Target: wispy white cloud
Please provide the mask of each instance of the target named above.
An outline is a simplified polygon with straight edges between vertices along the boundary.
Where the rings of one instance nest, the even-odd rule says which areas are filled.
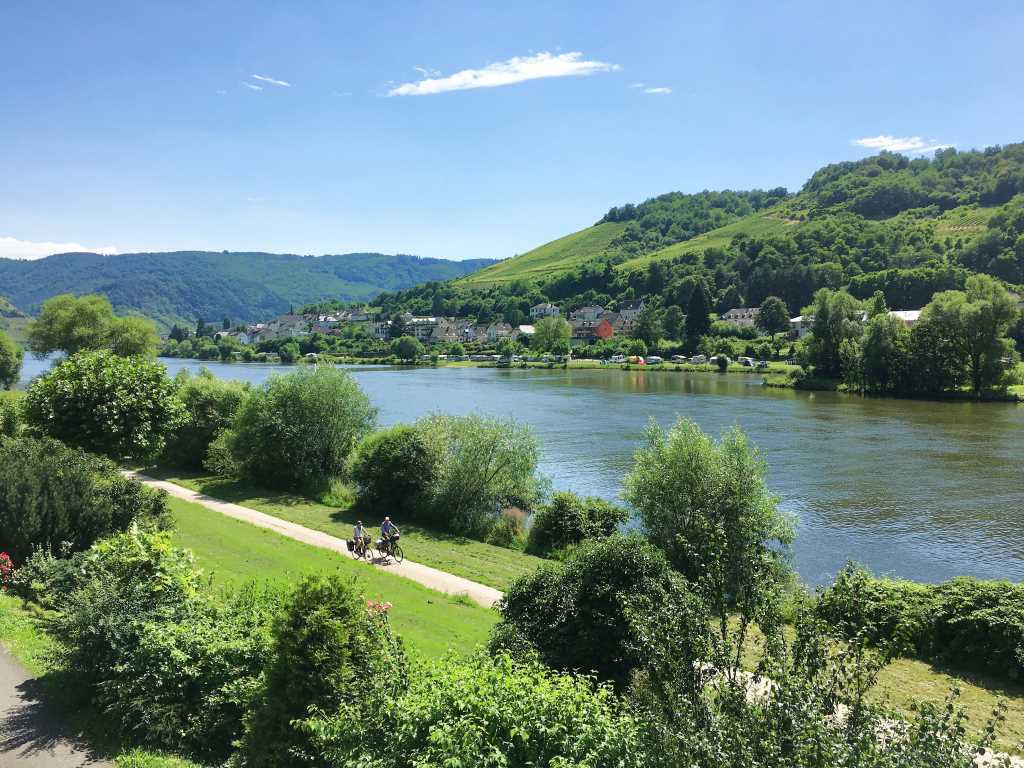
[[[0,258],[27,260],[39,259],[56,253],[83,252],[101,253],[107,255],[117,254],[119,250],[114,246],[90,247],[74,242],[39,242],[20,240],[13,237],[0,237]]]
[[[416,65],[412,68],[417,71],[421,74],[423,78],[434,78],[438,77],[443,73],[439,70]]]
[[[865,148],[873,150],[896,152],[904,152],[910,154],[926,153],[951,147],[952,144],[942,143],[935,139],[926,140],[919,136],[905,137],[897,137],[885,134],[877,136],[852,140],[852,144]]]
[[[644,93],[648,94],[659,95],[666,95],[672,93],[672,89],[669,87],[648,87],[644,89]]]
[[[241,85],[251,90],[260,91],[264,90],[263,86],[256,85],[242,80]]]
[[[281,80],[275,79],[271,77],[264,76],[257,74],[253,74],[252,78],[256,80],[283,87],[291,87],[291,83]]]
[[[628,86],[629,88],[634,89],[642,88],[646,85],[642,82],[635,82],[637,83],[633,83]]]
[[[227,91],[223,89],[219,89],[215,91],[217,95],[223,95],[227,94]]]
[[[389,89],[388,96],[429,95],[452,91],[503,86],[531,80],[556,77],[581,76],[618,70],[618,65],[600,61],[583,59],[583,54],[579,52],[556,54],[544,52],[525,57],[514,57],[505,61],[493,63],[479,69],[466,69],[445,77],[437,75],[426,77],[416,82],[402,84]]]

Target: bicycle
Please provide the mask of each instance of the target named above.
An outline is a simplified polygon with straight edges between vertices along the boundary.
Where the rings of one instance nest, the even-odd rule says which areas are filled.
[[[393,537],[389,539],[378,539],[377,546],[382,560],[393,559],[396,563],[401,564],[404,559],[404,554],[401,547]]]
[[[350,549],[350,553],[355,560],[364,559],[372,563],[375,558],[370,543],[371,539],[367,536],[360,542],[354,542]]]

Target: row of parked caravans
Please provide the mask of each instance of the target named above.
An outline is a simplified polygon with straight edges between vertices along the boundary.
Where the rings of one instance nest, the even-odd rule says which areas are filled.
[[[709,358],[704,355],[699,355],[688,357],[681,355],[673,355],[670,359],[670,363],[682,364],[703,365],[707,364],[717,365],[720,357],[724,359],[726,364],[733,363],[732,359],[725,355],[716,355]],[[665,362],[664,358],[657,356],[646,356],[648,357],[616,355],[602,362],[606,364],[626,364],[657,365]],[[746,367],[765,368],[769,365],[768,361],[757,361],[749,357],[739,357],[735,362]]]

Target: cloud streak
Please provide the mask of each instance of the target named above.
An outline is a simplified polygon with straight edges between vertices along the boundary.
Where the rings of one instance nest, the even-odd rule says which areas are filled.
[[[935,139],[924,140],[921,136],[903,137],[897,137],[883,134],[878,136],[851,140],[852,144],[868,149],[881,151],[900,152],[911,154],[929,153],[941,149],[949,148],[954,145],[942,143]]]
[[[256,85],[242,80],[241,85],[251,90],[260,91],[264,90],[263,86]]]
[[[643,92],[646,94],[659,95],[666,95],[672,93],[672,89],[669,87],[646,87]]]
[[[581,52],[572,52],[557,54],[543,52],[525,57],[514,57],[504,61],[493,63],[479,69],[466,69],[445,77],[439,76],[426,76],[418,81],[399,85],[388,90],[388,96],[413,96],[430,95],[453,91],[504,86],[537,79],[574,76],[583,76],[618,70],[618,65],[600,61],[584,59]]]
[[[115,246],[90,247],[74,242],[38,242],[21,240],[11,237],[0,237],[0,258],[24,260],[31,260],[40,259],[56,253],[83,252],[99,253],[106,255],[113,255],[120,252]]]
[[[257,74],[253,74],[251,78],[267,83],[284,87],[291,87],[291,83],[288,82]]]

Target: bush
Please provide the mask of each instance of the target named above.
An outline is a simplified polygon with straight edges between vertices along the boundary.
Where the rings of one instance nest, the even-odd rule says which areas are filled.
[[[358,505],[368,511],[375,510],[432,525],[438,523],[431,515],[432,508],[429,502],[429,492],[433,489],[439,458],[432,451],[422,432],[414,426],[396,425],[371,434],[360,443],[353,455],[349,468],[349,477],[358,489]]]
[[[646,765],[638,725],[608,688],[596,687],[587,679],[556,673],[536,663],[519,663],[504,655],[494,659],[479,654],[466,659],[449,658],[433,664],[413,679],[410,690],[391,706],[383,722],[374,723],[374,736],[363,743],[354,743],[347,735],[353,724],[341,716],[327,717],[317,724],[318,748],[327,758],[326,766],[372,765],[387,768],[403,766],[479,766],[486,768],[540,766],[613,766],[635,768]]]
[[[0,401],[0,437],[13,437],[19,433],[21,426],[21,418],[19,401],[9,398],[2,398]]]
[[[322,488],[333,478],[343,475],[348,457],[357,443],[374,425],[376,413],[365,394],[348,374],[334,367],[302,367],[286,375],[272,377],[243,401],[234,420],[230,442],[232,455],[243,476],[270,487],[314,491]]]
[[[891,651],[971,670],[983,671],[1012,679],[1024,679],[1024,585],[960,577],[938,585],[922,584],[902,580],[873,578],[868,571],[855,564],[850,564],[841,571],[833,585],[820,593],[816,606],[817,615],[849,638],[859,634]]]
[[[648,616],[643,611],[658,606],[691,628],[679,642],[698,641],[705,633],[704,610],[682,579],[671,568],[663,554],[639,536],[616,535],[584,543],[562,564],[548,564],[512,583],[501,604],[502,622],[492,638],[491,651],[533,648],[544,662],[557,669],[591,673],[624,688],[633,671],[643,666],[650,651],[646,646]],[[678,654],[680,664],[687,654]]]
[[[140,357],[124,358],[106,350],[79,353],[59,363],[48,373],[34,380],[28,390],[24,403],[24,417],[27,424],[36,430],[70,444],[117,459],[152,460],[161,454],[167,437],[175,432],[184,419],[184,408],[175,396],[172,382],[166,377],[164,365]]]
[[[334,574],[304,579],[295,590],[273,626],[273,651],[265,673],[266,685],[247,720],[244,752],[248,768],[275,767],[300,763],[314,755],[313,740],[307,722],[314,713],[333,713],[346,722],[346,737],[359,744],[364,729],[379,719],[385,701],[406,688],[406,663],[400,642],[390,633],[385,607],[362,601],[353,581]]]
[[[163,459],[174,466],[195,469],[202,467],[211,445],[223,430],[229,427],[249,387],[245,383],[218,379],[204,367],[197,376],[191,376],[184,370],[175,379],[176,395],[185,407],[186,420],[168,440]]]
[[[108,721],[147,745],[185,753],[205,761],[221,763],[231,755],[234,742],[243,735],[243,715],[262,684],[262,669],[270,649],[270,620],[276,605],[275,594],[250,588],[222,596],[220,601],[201,588],[201,577],[188,552],[172,547],[167,534],[145,534],[134,531],[106,539],[89,550],[61,560],[39,550],[18,572],[18,582],[59,612],[53,623],[68,668],[92,691],[95,702],[110,717]]]
[[[474,415],[458,417],[437,415],[428,417],[417,423],[431,454],[439,458],[430,495],[431,515],[437,527],[458,534],[480,539],[486,538],[494,526],[500,522],[504,508],[515,507],[529,512],[543,495],[543,485],[535,473],[540,449],[530,428],[512,421]]]
[[[629,511],[596,497],[580,497],[570,492],[556,492],[548,504],[541,506],[533,516],[526,543],[526,551],[533,554],[544,556],[554,551],[577,544],[587,539],[601,538],[612,534],[628,519]]]
[[[0,528],[3,532],[4,544],[16,563],[27,558],[35,546],[54,551],[67,541],[70,552],[86,549],[103,536],[126,529],[135,522],[147,527],[161,527],[167,524],[169,516],[165,495],[123,476],[112,462],[66,446],[54,440],[19,437],[0,441]]]

